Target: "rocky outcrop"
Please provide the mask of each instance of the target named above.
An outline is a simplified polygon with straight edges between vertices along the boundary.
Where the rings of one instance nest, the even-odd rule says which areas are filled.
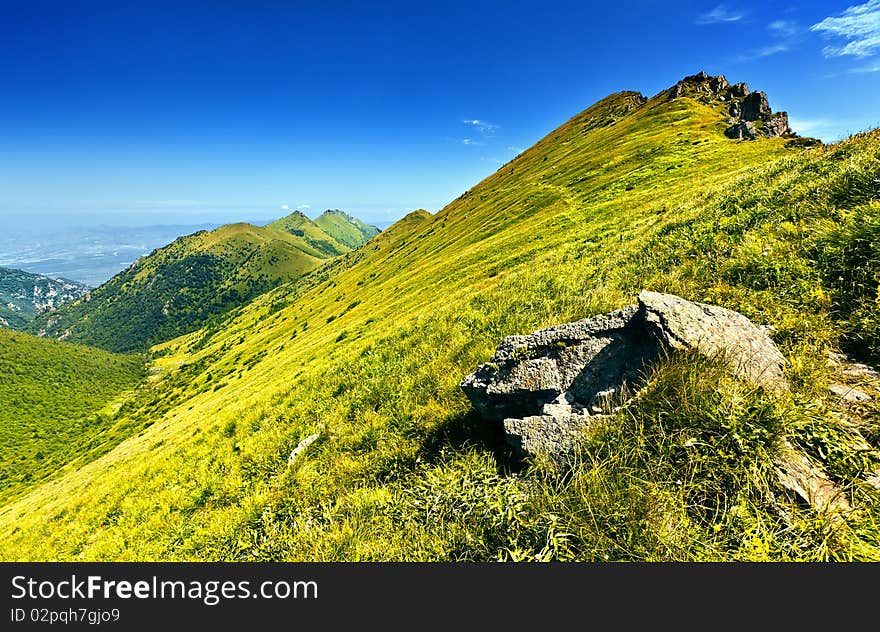
[[[703,72],[685,78],[669,90],[669,98],[678,98],[688,96],[727,103],[728,127],[724,134],[730,138],[738,140],[754,140],[761,137],[796,137],[789,125],[787,112],[773,113],[767,95],[763,92],[751,92],[745,83],[730,84],[723,75],[714,77]]]
[[[764,120],[772,114],[772,113],[766,93],[761,92],[748,93],[738,104],[740,112],[739,117],[746,121],[751,121]]]
[[[503,424],[508,442],[522,454],[544,453],[557,457],[569,453],[578,439],[590,425],[625,405],[640,388],[645,369],[665,351],[690,350],[725,363],[732,373],[750,384],[772,391],[788,390],[783,370],[784,358],[765,332],[740,314],[720,307],[691,302],[676,296],[645,291],[640,294],[637,305],[588,319],[556,326],[529,334],[505,337],[490,360],[464,379],[461,387],[485,421]]]
[[[747,121],[739,121],[726,130],[725,131],[725,135],[729,138],[736,140],[756,140],[759,136],[757,128],[753,122]]]

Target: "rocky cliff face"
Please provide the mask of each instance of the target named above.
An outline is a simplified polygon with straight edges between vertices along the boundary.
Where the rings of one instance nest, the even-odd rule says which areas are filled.
[[[730,84],[723,75],[713,77],[704,72],[684,78],[669,90],[669,98],[688,96],[702,97],[727,103],[728,122],[730,125],[724,133],[731,139],[755,140],[760,137],[796,137],[789,125],[787,112],[773,113],[766,94],[759,91],[751,92],[745,83]]]

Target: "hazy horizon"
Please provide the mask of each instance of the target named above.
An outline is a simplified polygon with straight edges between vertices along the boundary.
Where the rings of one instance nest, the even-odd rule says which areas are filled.
[[[237,215],[227,213],[205,214],[202,219],[213,218],[213,221],[189,222],[193,218],[170,214],[133,214],[67,213],[59,215],[11,214],[0,214],[4,229],[0,237],[0,267],[15,269],[56,278],[62,278],[97,287],[126,268],[140,257],[168,244],[177,238],[202,230],[211,230],[224,224],[243,222],[263,226],[295,210],[282,210],[276,217],[256,217],[243,213]],[[392,222],[373,222],[383,231]],[[318,216],[323,210],[316,213],[302,210],[309,217]]]

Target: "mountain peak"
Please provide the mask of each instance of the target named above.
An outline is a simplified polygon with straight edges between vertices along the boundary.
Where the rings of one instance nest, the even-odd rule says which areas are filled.
[[[730,84],[724,75],[711,76],[703,70],[696,74],[687,76],[667,91],[669,99],[691,97],[706,103],[715,103],[720,102],[728,104],[726,110],[729,126],[725,131],[726,137],[737,140],[754,140],[760,137],[796,137],[797,135],[790,129],[787,112],[773,113],[766,93],[759,91],[751,92],[746,83]]]

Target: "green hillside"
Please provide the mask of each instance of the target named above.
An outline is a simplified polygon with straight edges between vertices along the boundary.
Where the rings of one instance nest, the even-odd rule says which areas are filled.
[[[33,321],[26,329],[31,332],[119,352],[133,352],[194,330],[216,316],[241,305],[261,293],[283,282],[300,276],[314,268],[329,255],[295,235],[248,224],[232,224],[180,238],[168,246],[155,251],[92,292],[88,298],[64,306]]]
[[[692,93],[676,98],[667,90],[649,100],[632,91],[611,95],[565,123],[434,215],[415,212],[363,246],[258,297],[210,328],[153,347],[151,403],[137,413],[152,424],[110,452],[0,508],[0,559],[140,560],[880,560],[880,493],[867,479],[880,465],[880,410],[875,401],[842,411],[825,389],[833,377],[825,352],[846,349],[866,361],[880,359],[880,255],[880,131],[862,134],[832,146],[809,149],[790,138],[728,139],[727,104]],[[791,393],[773,395],[745,387],[706,362],[674,355],[656,368],[651,387],[582,444],[576,464],[566,468],[540,461],[522,466],[505,453],[496,429],[483,426],[457,384],[489,357],[502,337],[631,305],[643,288],[739,310],[757,323],[769,325],[786,359]],[[807,452],[841,486],[855,511],[843,516],[818,513],[777,486],[773,459],[788,442]],[[320,439],[293,463],[288,457],[302,439],[320,431]]]
[[[92,348],[38,338],[22,333],[0,330],[0,502],[55,474],[60,468],[72,461],[83,463],[113,447],[132,433],[131,429],[117,426],[114,421],[123,393],[133,390],[143,376],[143,358],[113,354]]]
[[[39,313],[84,296],[89,290],[87,285],[64,279],[55,279],[18,270],[0,267],[0,326],[15,329],[22,328]]]
[[[279,230],[292,234],[303,239],[306,243],[326,256],[335,256],[351,250],[355,247],[349,246],[338,241],[325,232],[299,210],[268,225],[268,228]]]
[[[328,209],[314,220],[314,224],[336,240],[352,249],[358,248],[380,232],[378,228],[367,224],[358,219],[353,217],[342,211]]]

